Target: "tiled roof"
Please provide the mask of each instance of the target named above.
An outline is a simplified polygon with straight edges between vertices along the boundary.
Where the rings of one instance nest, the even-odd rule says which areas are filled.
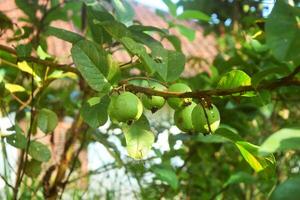
[[[182,46],[182,50],[187,58],[199,58],[203,60],[199,62],[193,60],[187,62],[185,70],[182,76],[189,76],[194,75],[202,71],[208,71],[209,67],[217,53],[216,41],[213,35],[204,36],[204,31],[201,26],[194,22],[188,21],[176,21],[176,23],[184,25],[192,29],[196,30],[196,36],[193,41],[189,41],[186,37],[182,36],[177,29],[173,28],[169,30],[170,33],[176,36],[180,39]],[[153,26],[164,29],[168,28],[168,24],[160,17],[156,14],[154,9],[143,5],[136,2],[132,2],[132,5],[135,11],[135,20],[140,22],[141,24],[149,26]],[[47,41],[48,45],[48,52],[51,54],[56,56],[60,62],[70,62],[69,57],[71,45],[68,43],[53,37],[49,37]],[[2,11],[16,22],[19,17],[24,14],[19,10],[17,8],[13,0],[0,0],[0,11]],[[72,23],[68,22],[60,21],[54,21],[51,25],[73,31],[78,32]],[[128,55],[122,51],[114,53],[114,57],[121,62],[125,62],[130,59]],[[172,45],[165,38],[162,42],[165,48],[172,49]],[[5,33],[0,39],[0,43],[5,45]],[[166,17],[170,19],[170,16],[166,16]],[[154,37],[157,38],[157,35]]]

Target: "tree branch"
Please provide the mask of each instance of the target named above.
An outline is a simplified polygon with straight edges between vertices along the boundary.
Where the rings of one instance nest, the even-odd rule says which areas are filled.
[[[254,86],[243,86],[235,88],[227,89],[219,89],[205,90],[189,92],[182,93],[178,92],[160,91],[149,88],[134,85],[125,83],[125,90],[138,93],[143,93],[152,96],[160,96],[166,98],[174,97],[183,98],[194,98],[198,99],[205,98],[211,96],[226,96],[240,93],[241,94],[252,91],[254,92],[262,90],[273,90],[280,87],[291,86],[300,86],[300,80],[288,79],[283,78],[272,82],[262,84],[255,88]]]
[[[0,173],[0,176],[7,186],[13,190],[14,193],[15,191],[15,190],[14,186],[10,184],[6,178],[2,175]]]
[[[278,80],[261,84],[256,87],[252,86],[244,86],[235,88],[227,89],[219,89],[205,90],[190,92],[183,93],[163,91],[159,91],[148,88],[143,87],[130,84],[129,85],[127,80],[120,81],[119,85],[124,85],[126,90],[138,93],[143,93],[152,96],[161,96],[167,98],[171,97],[186,98],[194,98],[198,99],[205,98],[211,96],[224,96],[236,94],[240,93],[241,94],[248,92],[254,91],[254,92],[262,90],[273,90],[280,87],[293,86],[300,86],[300,80],[294,79],[295,75],[300,72],[300,66],[297,66],[291,74]],[[24,60],[30,61],[56,69],[61,70],[67,72],[72,72],[80,75],[79,71],[75,68],[70,66],[71,65],[60,64],[30,56],[31,57],[24,58]],[[0,49],[15,55],[17,54],[15,49],[6,46],[0,45]]]
[[[66,64],[58,64],[50,61],[44,60],[42,60],[38,58],[31,56],[23,58],[22,58],[23,60],[32,62],[43,65],[44,66],[49,66],[51,68],[64,71],[65,72],[72,72],[78,75],[80,75],[77,69]],[[6,46],[0,44],[0,50],[1,50],[5,51],[14,55],[18,55],[17,54],[16,50],[10,47]]]

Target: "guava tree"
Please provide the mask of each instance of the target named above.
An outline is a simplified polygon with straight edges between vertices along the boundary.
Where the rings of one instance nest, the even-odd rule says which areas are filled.
[[[217,36],[220,51],[210,68],[211,73],[201,73],[189,78],[181,77],[186,62],[179,40],[167,30],[143,25],[133,20],[134,13],[129,3],[117,0],[101,2],[96,0],[68,1],[31,1],[15,0],[16,5],[27,17],[18,19],[17,24],[0,11],[0,26],[2,35],[13,32],[7,39],[6,45],[0,45],[0,100],[2,118],[15,113],[15,121],[11,121],[10,133],[1,133],[3,172],[0,176],[6,184],[0,197],[10,199],[62,199],[69,193],[74,198],[105,198],[101,192],[85,190],[72,185],[79,177],[71,179],[80,164],[77,156],[92,143],[101,143],[115,160],[112,167],[125,169],[127,175],[136,180],[138,188],[134,198],[141,199],[299,199],[300,179],[299,173],[300,119],[299,103],[300,97],[300,30],[299,26],[300,10],[298,6],[289,4],[282,0],[277,1],[270,15],[262,19],[261,9],[257,9],[250,20],[244,12],[239,13],[236,29],[227,29],[223,35]],[[158,13],[169,24],[169,28],[176,27],[177,20],[198,20],[210,28],[215,26],[210,17],[211,11],[184,6],[182,13],[176,12],[178,5],[166,0],[172,18]],[[37,134],[40,130],[45,136],[53,134],[55,127],[67,117],[73,122],[67,131],[59,162],[52,164],[50,146],[43,143]],[[58,63],[56,58],[47,53],[47,39],[50,35],[72,44],[69,54],[73,63]],[[69,20],[80,30],[80,34],[52,26],[54,20]],[[108,139],[115,129],[121,130],[122,134],[115,134],[127,151],[127,157],[123,158],[115,143]],[[169,150],[163,151],[153,146],[162,132],[167,132]],[[19,150],[18,161],[14,167],[8,161],[11,155],[6,146],[12,146]],[[122,63],[111,55],[120,50],[127,52],[131,58],[130,62]],[[173,50],[164,48],[161,42],[153,37],[153,33],[173,44]],[[165,112],[171,113],[171,117],[164,120],[154,120]],[[181,31],[186,38],[193,34],[193,30]],[[175,166],[171,160],[176,157],[183,163]],[[109,125],[105,133],[98,127]],[[176,134],[172,131],[175,126],[181,131]],[[109,193],[107,199],[119,198]],[[238,21],[248,19],[246,26]],[[88,176],[98,172],[92,171],[82,176]],[[255,8],[260,3],[255,1]]]

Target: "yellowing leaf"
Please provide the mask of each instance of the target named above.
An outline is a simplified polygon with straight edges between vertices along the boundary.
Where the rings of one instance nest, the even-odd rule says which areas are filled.
[[[267,156],[260,156],[258,152],[259,148],[259,146],[252,144],[248,142],[242,141],[237,141],[235,144],[239,150],[240,150],[241,154],[251,167],[257,172],[263,171],[264,170],[268,168],[273,168],[274,165],[276,161],[275,160],[274,156],[271,154]]]
[[[41,79],[35,72],[32,68],[26,61],[21,61],[23,62],[18,62],[17,65],[20,70],[28,73],[34,76],[34,77],[37,81],[41,81]]]
[[[58,70],[55,71],[48,76],[48,78],[58,79],[59,78],[68,78],[76,80],[78,77],[75,73],[71,72],[65,72],[65,73],[62,71],[56,71]]]
[[[262,165],[257,158],[248,151],[241,145],[240,146],[237,142],[236,145],[240,151],[242,155],[244,158],[255,171],[258,172],[264,169]]]
[[[19,92],[24,92],[26,91],[24,87],[21,86],[16,84],[6,83],[5,82],[5,87],[8,91],[12,93]]]
[[[124,125],[123,129],[126,141],[128,155],[133,158],[138,160],[142,159],[146,157],[149,151],[150,151],[155,138],[153,133],[151,132],[147,118],[143,115],[140,119],[130,126]]]

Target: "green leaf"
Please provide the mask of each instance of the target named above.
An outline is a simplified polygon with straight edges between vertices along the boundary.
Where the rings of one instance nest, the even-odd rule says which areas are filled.
[[[179,24],[177,24],[176,27],[182,35],[184,35],[188,40],[192,42],[195,38],[196,37],[196,33],[194,29],[189,28],[186,26]]]
[[[158,28],[154,26],[150,26],[138,25],[130,25],[132,26],[128,27],[130,31],[137,32],[157,32],[161,34],[162,35],[166,35],[168,34],[168,30]]]
[[[97,3],[95,2],[90,4],[86,3],[87,5],[87,14],[89,27],[91,31],[92,35],[94,41],[101,44],[106,43],[106,42],[109,43],[111,42],[111,36],[105,30],[102,26],[97,25],[96,26],[94,22],[95,20],[102,21],[112,21],[115,19],[114,18],[110,13],[106,12],[104,8],[101,6],[99,2]]]
[[[228,89],[235,88],[243,86],[247,86],[251,85],[251,78],[244,72],[240,70],[233,70],[223,75],[218,83],[218,88],[224,89]]]
[[[37,119],[37,125],[44,133],[48,133],[53,132],[58,123],[58,118],[56,114],[52,111],[48,109],[43,108],[38,112]]]
[[[162,77],[165,81],[171,82],[177,80],[182,72],[183,72],[185,63],[185,55],[179,52],[169,50],[168,49],[167,54],[163,61],[163,64],[165,64],[165,67],[163,71],[158,71],[158,72]]]
[[[274,156],[271,154],[264,156],[259,155],[259,146],[250,143],[243,140],[237,133],[237,131],[229,126],[225,125],[221,125],[216,132],[217,135],[220,135],[230,140],[239,150],[241,154],[248,164],[257,172],[264,173],[265,176],[273,175],[275,167],[275,161],[276,163]]]
[[[266,32],[266,41],[272,52],[277,59],[284,61],[295,61],[298,65],[300,62],[300,55],[299,50],[300,46],[300,42],[299,37],[300,39],[299,19],[300,15],[298,10],[300,8],[293,7],[282,0],[277,0],[274,7],[266,22],[265,28]]]
[[[280,151],[293,150],[300,149],[300,129],[292,128],[284,128],[274,133],[266,139],[260,147],[258,152],[262,155],[268,155],[268,154]]]
[[[79,21],[80,17],[78,16],[83,6],[82,7],[82,2],[81,0],[79,1],[64,1],[63,5],[58,5],[62,3],[62,2],[53,3],[50,9],[51,11],[50,13],[49,10],[45,16],[44,21],[43,21],[45,25],[47,25],[56,20],[66,21],[73,20],[74,25],[78,27],[78,22],[76,21]]]
[[[25,44],[18,45],[16,48],[17,56],[21,58],[28,57],[30,56],[32,49],[32,44],[31,43],[24,45]]]
[[[228,139],[232,141],[232,142],[243,141],[242,137],[238,134],[237,130],[227,125],[221,124],[219,128],[216,130],[215,134],[217,135],[221,135],[223,137]]]
[[[94,24],[102,26],[110,35],[118,41],[119,41],[124,37],[130,37],[132,36],[130,31],[124,24],[114,20],[105,21],[93,20]]]
[[[210,16],[209,16],[206,14],[200,11],[196,10],[185,10],[184,12],[177,16],[177,18],[183,20],[187,20],[194,19],[208,22],[209,20],[210,22]]]
[[[244,72],[240,70],[233,70],[229,72],[228,72],[221,77],[218,83],[218,84],[217,88],[222,89],[228,89],[237,88],[243,86],[250,86],[251,84],[251,78]],[[241,95],[243,96],[253,96],[255,95],[251,92],[247,92],[244,94]]]
[[[77,68],[91,88],[99,92],[103,91],[107,92],[111,87],[110,83],[109,83],[107,78],[105,77],[108,73],[109,69],[107,63],[107,53],[94,43],[90,41],[85,40],[81,40],[73,45],[71,51],[73,60]]]
[[[16,5],[27,15],[32,22],[36,20],[36,13],[38,6],[38,0],[34,0],[30,1],[26,0],[15,0]]]
[[[127,151],[129,156],[137,160],[145,158],[150,150],[151,150],[155,138],[153,133],[151,132],[148,120],[147,119],[143,114],[138,121],[137,121],[133,124],[129,126],[125,124],[122,128],[125,136],[126,144]]]
[[[182,50],[181,46],[181,42],[177,36],[173,35],[169,35],[165,36],[166,40],[167,38],[171,44],[172,44],[176,51],[181,52]]]
[[[2,78],[0,74],[0,93],[3,94],[4,94],[6,88],[5,87],[5,83],[1,80]],[[0,72],[1,74],[1,69]]]
[[[6,139],[7,143],[17,148],[21,149],[25,149],[26,147],[27,142],[26,138],[22,132],[22,131],[18,125],[15,125],[15,131],[17,132],[6,137]]]
[[[270,200],[294,200],[299,199],[300,183],[300,177],[299,175],[288,179],[276,187],[274,191],[272,193],[270,197]]]
[[[184,70],[185,62],[185,57],[183,53],[175,51],[169,50],[167,50],[161,47],[157,46],[156,45],[155,49],[152,49],[152,55],[154,59],[158,59],[160,62],[153,66],[156,72],[160,75],[163,80],[170,82],[177,80],[183,71]]]
[[[280,75],[286,75],[291,72],[285,67],[273,67],[271,68],[265,69],[257,73],[252,77],[252,81],[251,82],[254,87],[258,86],[259,83],[267,77],[269,76]]]
[[[24,173],[28,176],[32,178],[37,178],[39,174],[40,174],[42,169],[41,164],[43,164],[39,161],[32,159],[30,161],[26,163],[26,165],[24,169]]]
[[[114,59],[111,54],[108,54],[107,57],[107,63],[109,70],[107,77],[107,78],[111,84],[117,83],[121,77],[121,71],[119,65]]]
[[[156,64],[153,59],[150,57],[146,51],[145,47],[141,44],[136,42],[132,39],[128,37],[123,37],[121,40],[122,43],[125,47],[130,53],[139,57],[145,65],[146,69],[149,73],[153,73],[154,71],[155,66],[157,66],[157,62]]]
[[[85,38],[76,33],[63,29],[49,26],[49,27],[46,28],[44,32],[45,34],[50,36],[51,35],[63,40],[74,44],[75,43],[79,41],[84,39]]]
[[[8,29],[13,29],[13,23],[10,18],[6,16],[3,12],[0,12],[0,30],[2,31]]]
[[[42,162],[47,162],[51,157],[51,153],[48,147],[45,145],[37,141],[31,141],[30,143],[29,150],[28,152],[31,157],[36,160]]]
[[[126,1],[116,0],[112,0],[112,4],[116,11],[116,16],[119,21],[124,23],[132,21],[135,13],[131,5],[125,0]]]
[[[102,98],[98,97],[93,97],[86,101],[83,105],[80,111],[81,115],[86,123],[93,128],[97,128],[100,126],[104,125],[108,119],[107,113],[108,103],[109,105],[109,100],[108,96],[106,96]]]
[[[215,135],[209,135],[205,136],[200,134],[191,140],[196,141],[200,141],[204,143],[222,143],[230,141],[231,140],[229,140],[226,138],[219,135],[213,134]]]
[[[163,1],[167,6],[171,15],[174,17],[177,15],[177,5],[170,0],[163,0]]]
[[[226,186],[234,184],[243,183],[245,183],[250,184],[255,182],[255,178],[251,175],[247,173],[243,172],[239,172],[232,174],[225,183],[224,185]]]
[[[251,39],[250,42],[251,45],[254,50],[259,53],[265,52],[270,49],[268,47],[266,44],[261,44],[260,41],[253,39]]]
[[[39,45],[37,49],[37,54],[40,59],[44,60],[48,58],[51,58],[51,56],[43,50],[43,48]]]
[[[156,165],[151,168],[154,173],[155,173],[157,178],[165,182],[172,187],[172,189],[176,190],[178,187],[178,180],[177,176],[175,172],[172,168],[171,166]]]

